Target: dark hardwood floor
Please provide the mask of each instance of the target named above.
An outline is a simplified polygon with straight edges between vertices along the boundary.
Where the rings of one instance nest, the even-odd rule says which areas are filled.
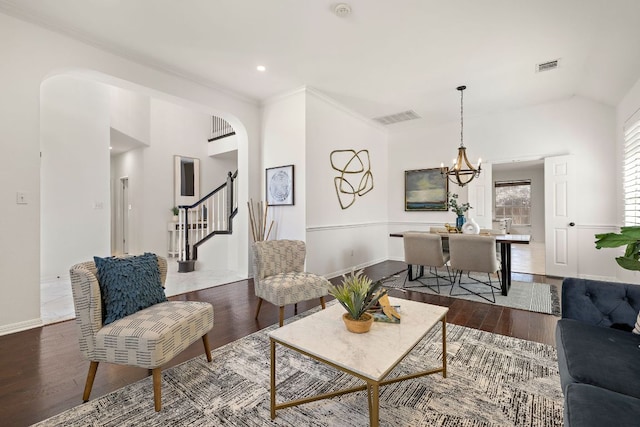
[[[74,321],[71,320],[0,337],[0,424],[7,426],[25,426],[42,420],[80,404],[89,363],[80,357]],[[450,307],[447,322],[555,346],[554,331],[558,317],[442,296],[434,296],[408,291],[392,290],[389,295]],[[172,300],[189,300],[208,301],[214,305],[214,328],[208,333],[212,348],[217,348],[275,323],[278,319],[278,309],[267,303],[263,304],[258,321],[253,318],[258,301],[254,293],[252,280],[244,280],[169,298]],[[147,370],[103,363],[99,367],[91,395],[93,399],[148,376]],[[392,275],[405,268],[404,262],[386,261],[364,269],[365,273],[375,280]],[[167,368],[202,354],[202,341],[198,341],[170,362]],[[538,276],[514,274],[514,280],[543,282],[559,286],[561,279]],[[299,313],[317,305],[316,300],[298,304]],[[293,316],[293,307],[286,307],[286,318]]]

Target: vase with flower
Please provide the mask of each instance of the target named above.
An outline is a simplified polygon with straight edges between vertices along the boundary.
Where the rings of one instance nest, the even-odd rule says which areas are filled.
[[[449,193],[449,207],[452,212],[456,213],[457,216],[456,221],[456,227],[459,232],[462,228],[465,222],[465,214],[468,210],[472,208],[468,202],[460,204],[458,202],[459,195],[454,193],[453,194]]]

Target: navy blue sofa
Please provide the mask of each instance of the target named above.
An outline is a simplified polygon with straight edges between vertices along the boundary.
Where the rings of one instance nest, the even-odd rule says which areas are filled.
[[[559,370],[564,398],[564,425],[568,427],[601,426],[611,425],[620,426],[640,426],[640,336],[631,332],[640,311],[640,285],[571,278],[566,278],[562,285],[562,318],[557,322],[556,337]]]

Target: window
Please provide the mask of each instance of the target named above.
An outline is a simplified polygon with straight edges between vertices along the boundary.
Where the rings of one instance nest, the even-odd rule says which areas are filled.
[[[629,125],[625,127],[624,139],[625,143],[624,152],[623,178],[624,198],[624,221],[626,226],[640,225],[640,120],[636,120]]]
[[[531,180],[514,180],[512,181],[499,181],[495,182],[495,219],[512,218],[512,225],[531,225]]]

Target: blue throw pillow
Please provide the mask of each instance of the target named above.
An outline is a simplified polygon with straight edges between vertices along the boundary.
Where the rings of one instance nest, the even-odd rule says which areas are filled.
[[[157,258],[156,254],[146,253],[142,255],[123,258],[108,257],[106,258],[94,257],[103,304],[103,324],[106,325],[126,316],[153,305],[167,300],[161,281]]]

